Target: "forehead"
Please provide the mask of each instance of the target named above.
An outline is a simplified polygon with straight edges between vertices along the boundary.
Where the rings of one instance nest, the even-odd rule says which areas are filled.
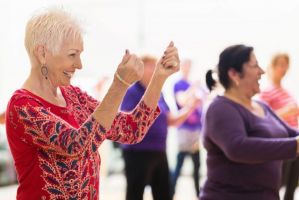
[[[281,57],[283,56],[277,58],[277,62],[288,62],[288,61],[286,57]]]
[[[249,63],[256,63],[257,61],[256,57],[254,53],[255,52],[251,52],[249,59]]]

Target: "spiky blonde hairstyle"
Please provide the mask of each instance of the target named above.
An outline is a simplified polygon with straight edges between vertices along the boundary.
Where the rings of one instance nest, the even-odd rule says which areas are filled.
[[[62,45],[63,41],[68,40],[82,40],[83,29],[77,20],[62,8],[50,8],[45,10],[40,13],[35,15],[27,22],[25,36],[25,46],[28,53],[30,57],[34,55],[35,48],[39,45],[44,45],[53,55],[59,52]]]

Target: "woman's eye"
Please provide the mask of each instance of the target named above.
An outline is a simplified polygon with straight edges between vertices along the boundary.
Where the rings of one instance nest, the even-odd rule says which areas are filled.
[[[69,56],[74,57],[75,57],[76,54],[69,54]]]

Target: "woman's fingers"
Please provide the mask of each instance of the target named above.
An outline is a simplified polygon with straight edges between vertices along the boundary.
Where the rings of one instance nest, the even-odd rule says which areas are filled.
[[[165,63],[174,62],[172,63],[177,63],[176,66],[178,65],[180,61],[174,56],[173,56],[171,57],[170,57],[166,59],[164,58],[162,61],[163,66]]]
[[[130,53],[128,49],[125,50],[125,56],[124,54],[123,58],[121,62],[123,65],[127,63],[130,57]]]
[[[166,59],[173,58],[179,60],[177,51],[173,51],[175,52],[171,52],[167,54],[162,57],[163,60],[168,60]]]
[[[178,68],[179,64],[176,60],[169,60],[167,61],[162,65],[166,68]]]
[[[135,54],[131,54],[127,62],[126,61],[126,66],[135,66],[137,62],[137,56]]]

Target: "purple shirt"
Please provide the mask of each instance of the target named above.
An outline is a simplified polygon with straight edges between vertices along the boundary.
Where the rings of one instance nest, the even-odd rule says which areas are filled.
[[[149,129],[148,132],[144,138],[140,143],[131,145],[122,145],[123,149],[128,150],[141,151],[139,150],[150,151],[166,151],[166,141],[168,129],[167,118],[167,113],[169,112],[169,108],[166,103],[161,93],[161,96],[159,100],[158,105],[161,111],[160,115],[157,118],[153,124]],[[145,92],[145,88],[138,82],[131,86],[128,90],[121,105],[121,111],[130,111],[134,109],[141,99]]]
[[[199,109],[194,110],[186,120],[178,127],[181,128],[194,131],[194,130],[201,129],[202,124],[201,123],[201,108],[197,108]],[[180,79],[174,86],[174,92],[175,96],[178,92],[182,91],[186,91],[190,86],[190,83],[183,79]],[[176,101],[178,109],[181,109],[181,107]]]
[[[279,188],[281,181],[281,160],[295,158],[296,156],[297,143],[295,137],[298,133],[279,119],[268,106],[259,102],[265,112],[265,117],[260,117],[254,114],[241,105],[230,100],[222,96],[217,96],[207,110],[203,131],[204,139],[204,145],[207,150],[207,170],[208,168],[207,180],[203,188],[201,195],[201,200],[263,200],[279,200]]]

